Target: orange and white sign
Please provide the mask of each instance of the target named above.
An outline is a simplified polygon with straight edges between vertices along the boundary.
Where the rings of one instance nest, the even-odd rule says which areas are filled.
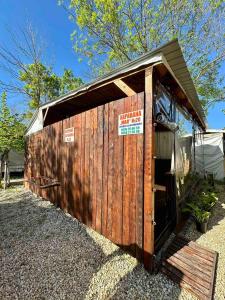
[[[72,128],[68,128],[64,129],[64,137],[63,135],[64,142],[74,142],[74,127],[70,127]]]
[[[144,112],[144,110],[142,109],[140,110],[134,111],[122,114],[119,115],[118,124],[118,134],[121,135],[140,134],[144,133],[143,132]]]

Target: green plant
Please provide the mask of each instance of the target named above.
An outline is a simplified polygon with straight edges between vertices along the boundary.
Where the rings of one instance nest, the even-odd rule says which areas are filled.
[[[199,209],[199,210],[196,211],[195,215],[194,215],[196,219],[199,223],[203,223],[208,221],[211,214],[210,212]]]
[[[214,192],[202,192],[200,196],[198,197],[199,205],[201,208],[207,211],[210,211],[213,206],[214,206],[218,199],[217,194]]]
[[[224,17],[225,13],[224,6],[224,1],[219,0],[213,1],[202,0],[194,1],[182,0],[184,1],[170,0],[159,1],[145,0],[123,0],[119,1],[111,0],[58,0],[58,3],[63,6],[69,14],[69,18],[74,24],[74,30],[71,36],[73,43],[74,50],[79,54],[80,58],[88,59],[90,64],[95,67],[91,74],[95,72],[99,75],[112,69],[121,64],[131,60],[140,55],[152,50],[173,39],[178,37],[198,93],[202,102],[206,109],[211,105],[220,101],[224,101],[224,75],[221,69],[224,59],[224,52],[225,48],[224,37]]]
[[[198,195],[194,196],[191,201],[188,202],[182,211],[185,212],[190,212],[193,217],[195,218],[198,223],[203,223],[207,222],[211,214],[211,212],[210,211],[217,201],[218,200],[217,193],[216,193],[214,188],[205,180],[203,180],[202,183],[202,192]]]
[[[202,223],[207,222],[211,214],[211,213],[201,208],[196,204],[192,202],[191,202],[187,204],[187,205],[183,210],[183,212],[190,212],[194,218],[195,218],[197,222]]]

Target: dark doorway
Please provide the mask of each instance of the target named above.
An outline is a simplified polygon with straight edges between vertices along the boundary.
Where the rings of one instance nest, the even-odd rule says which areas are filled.
[[[165,241],[169,236],[172,232],[176,224],[176,204],[175,181],[175,176],[171,171],[171,167],[172,157],[174,146],[174,133],[162,126],[157,126],[155,133],[155,145],[156,143],[155,152],[155,183],[156,187],[155,196],[155,214],[154,219],[156,224],[154,228],[155,244],[155,251],[157,252]]]

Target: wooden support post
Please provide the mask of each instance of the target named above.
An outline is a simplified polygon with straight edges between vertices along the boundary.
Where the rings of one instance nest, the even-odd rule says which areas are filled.
[[[152,272],[154,265],[153,259],[154,249],[154,194],[153,190],[154,184],[154,137],[153,114],[153,65],[145,70],[145,106],[144,115],[145,119],[144,134],[144,241],[143,245],[144,251],[144,264],[145,268]]]

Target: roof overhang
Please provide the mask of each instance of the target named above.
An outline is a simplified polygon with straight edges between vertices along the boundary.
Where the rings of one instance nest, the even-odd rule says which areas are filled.
[[[81,87],[43,105],[39,108],[39,112],[46,112],[49,108],[60,105],[62,103],[72,101],[75,105],[77,97],[94,91],[95,90],[111,84],[118,78],[124,78],[129,75],[142,70],[151,65],[164,64],[178,84],[186,96],[190,105],[191,105],[197,116],[198,124],[204,129],[206,128],[204,111],[201,105],[193,82],[184,59],[181,49],[177,40],[174,40],[151,52],[149,52],[134,60],[123,65],[104,76],[98,78],[92,82]],[[36,113],[26,133],[29,134],[30,128],[36,121],[36,119],[40,117],[40,113]]]
[[[104,84],[104,83],[107,84],[111,81],[115,81],[114,80],[118,75],[122,76],[119,78],[122,78],[133,71],[138,70],[142,67],[148,66],[154,64],[158,62],[162,62],[163,57],[162,53],[158,53],[160,54],[150,57],[146,57],[146,59],[139,61],[141,62],[134,61],[132,61],[136,63],[132,64],[130,63],[123,67],[116,69],[117,72],[112,72],[94,81],[66,94],[63,96],[55,100],[45,104],[40,107],[43,109],[53,106],[64,101],[65,101],[69,98],[88,92],[89,90],[93,90],[94,88],[98,88]]]

